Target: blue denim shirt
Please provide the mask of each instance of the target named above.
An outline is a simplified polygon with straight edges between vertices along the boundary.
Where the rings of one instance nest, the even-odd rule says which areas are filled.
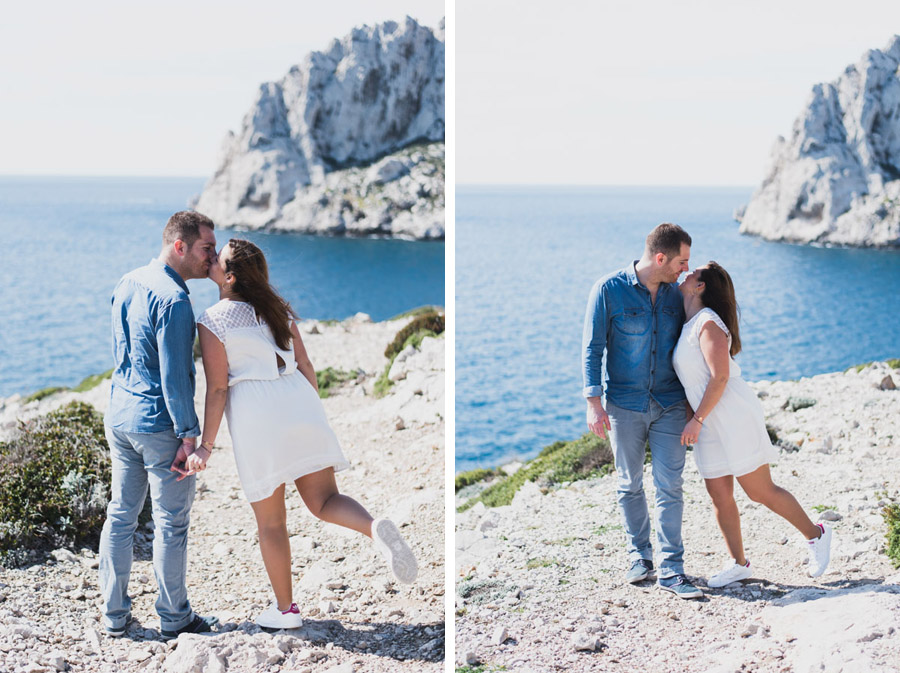
[[[651,303],[650,291],[638,280],[635,262],[625,268],[601,278],[593,287],[588,301],[583,332],[583,394],[585,398],[602,396],[605,388],[607,401],[626,409],[642,412],[648,410],[651,397],[664,409],[685,399],[685,393],[674,370],[672,357],[684,320],[683,299],[675,284],[663,283],[659,286],[655,303]],[[603,368],[604,351],[606,356]]]
[[[112,294],[112,332],[115,367],[112,377],[111,398],[105,421],[109,427],[125,432],[152,433],[173,430],[178,438],[195,437],[200,434],[199,422],[194,408],[195,370],[192,351],[196,329],[188,288],[185,282],[171,267],[156,259],[122,277]]]

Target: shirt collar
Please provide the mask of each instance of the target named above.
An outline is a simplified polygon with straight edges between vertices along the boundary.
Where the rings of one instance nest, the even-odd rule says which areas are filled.
[[[158,258],[153,258],[150,263],[150,266],[162,271],[178,284],[187,294],[191,293],[185,281],[173,268],[159,260]]]
[[[636,266],[638,260],[635,260],[625,269],[627,278],[632,285],[643,287],[637,275]]]
[[[630,265],[625,268],[626,277],[631,284],[642,288],[646,290],[647,288],[642,284],[637,275],[636,266],[639,260],[634,260]],[[659,291],[668,292],[674,284],[662,282],[659,285]]]

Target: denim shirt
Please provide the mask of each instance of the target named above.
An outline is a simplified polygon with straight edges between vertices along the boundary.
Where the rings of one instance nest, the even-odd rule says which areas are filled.
[[[119,281],[112,295],[112,332],[115,367],[112,377],[111,398],[105,421],[109,427],[125,432],[154,433],[172,429],[178,438],[195,437],[200,434],[199,422],[194,408],[195,372],[192,352],[196,328],[187,285],[176,271],[155,258],[150,263],[127,274]]]
[[[626,409],[641,412],[648,411],[651,397],[664,409],[687,398],[674,370],[672,357],[684,320],[683,299],[675,284],[660,283],[655,303],[651,303],[650,291],[638,280],[635,262],[625,268],[601,278],[592,289],[587,306],[583,335],[583,394],[585,398],[602,396],[605,390],[607,401]],[[604,351],[606,356],[603,368]]]

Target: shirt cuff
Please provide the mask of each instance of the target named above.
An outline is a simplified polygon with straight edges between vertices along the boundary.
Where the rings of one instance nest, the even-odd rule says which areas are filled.
[[[583,389],[583,397],[587,399],[593,397],[602,397],[603,393],[603,387],[600,385],[593,386],[588,386]]]
[[[182,439],[194,437],[197,437],[201,434],[199,424],[196,425],[184,431],[176,432],[176,436],[178,439]]]

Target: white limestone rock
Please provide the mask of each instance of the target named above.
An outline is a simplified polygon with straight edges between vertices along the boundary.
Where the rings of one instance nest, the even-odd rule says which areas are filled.
[[[220,226],[337,235],[381,235],[420,239],[438,239],[444,237],[444,22],[435,31],[408,17],[402,24],[390,21],[376,26],[359,26],[341,40],[334,40],[326,51],[310,53],[301,64],[292,67],[281,81],[262,84],[238,134],[229,132],[223,142],[217,168],[194,205],[197,210],[211,217]]]
[[[765,178],[748,205],[734,213],[742,232],[773,240],[852,246],[900,246],[900,35],[895,35],[883,50],[870,50],[835,81],[814,85],[806,107],[795,121],[790,138],[778,137],[770,156],[770,165]]]

